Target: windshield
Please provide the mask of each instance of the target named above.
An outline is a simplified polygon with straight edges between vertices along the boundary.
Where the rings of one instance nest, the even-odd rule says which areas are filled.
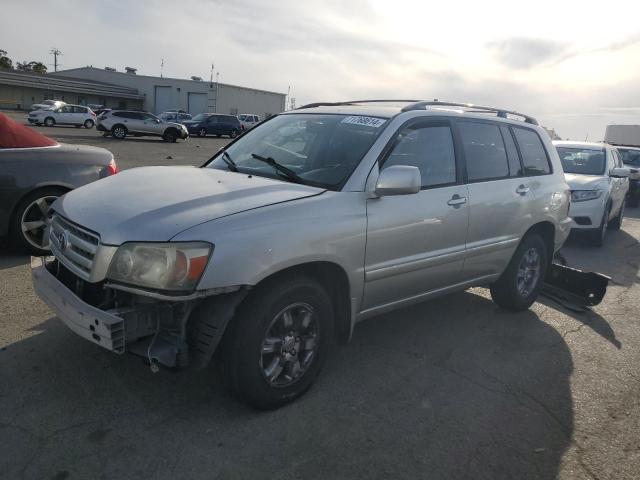
[[[600,175],[604,174],[605,166],[605,153],[603,149],[597,149],[566,147],[556,147],[561,160],[563,168],[565,173],[592,175]]]
[[[193,116],[191,120],[196,121],[203,121],[207,119],[209,115],[207,114],[202,113],[194,116]]]
[[[281,166],[292,171],[304,183],[336,190],[340,189],[377,138],[386,123],[386,119],[370,117],[324,114],[288,114],[278,116],[255,127],[230,146],[226,151],[235,164],[239,172],[281,179],[289,178],[271,164],[257,158],[271,159]],[[211,168],[228,169],[228,165],[220,154],[207,166]]]
[[[617,149],[624,164],[635,166],[640,166],[640,149],[624,149],[618,147]]]

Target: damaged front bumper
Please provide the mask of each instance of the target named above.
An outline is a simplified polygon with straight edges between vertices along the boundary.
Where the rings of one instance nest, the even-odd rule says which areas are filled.
[[[599,273],[591,272],[586,272],[560,264],[553,263],[547,273],[542,289],[541,294],[557,301],[568,308],[575,310],[586,310],[588,307],[598,305],[602,301],[605,296],[610,277]]]
[[[32,281],[37,294],[72,331],[89,341],[117,354],[128,352],[146,358],[152,366],[158,364],[168,367],[204,366],[208,364],[237,305],[246,294],[244,290],[208,297],[188,297],[182,300],[166,301],[112,288],[105,284],[89,284],[77,278],[53,257],[31,257]]]

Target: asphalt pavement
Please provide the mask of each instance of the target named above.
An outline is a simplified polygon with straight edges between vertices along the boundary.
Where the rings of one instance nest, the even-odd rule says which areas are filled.
[[[214,371],[153,373],[138,357],[114,355],[76,336],[63,325],[33,293],[26,256],[0,245],[0,477],[10,479],[229,479],[421,478],[428,479],[636,479],[640,477],[640,340],[639,325],[640,209],[629,209],[621,231],[609,233],[605,246],[597,250],[574,238],[562,251],[571,266],[603,272],[613,278],[605,301],[590,312],[576,314],[544,298],[527,312],[511,314],[492,304],[485,289],[473,289],[359,323],[350,345],[334,347],[317,385],[299,401],[274,412],[255,412],[228,397]],[[200,164],[225,142],[209,138],[169,144],[153,139],[106,140],[91,130],[58,127],[40,130],[64,142],[87,143],[111,149],[123,168],[151,164]]]

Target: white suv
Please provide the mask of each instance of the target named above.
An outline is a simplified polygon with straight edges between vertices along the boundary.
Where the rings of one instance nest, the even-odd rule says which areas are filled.
[[[48,127],[52,127],[56,125],[73,125],[79,128],[83,126],[88,129],[93,128],[96,122],[96,115],[91,109],[85,106],[66,104],[55,109],[43,110],[37,110],[29,113],[27,119],[30,123],[38,125],[43,124]]]
[[[252,128],[260,122],[260,117],[255,114],[241,114],[237,116],[240,122],[242,130],[248,130]]]
[[[566,179],[571,189],[571,200],[570,215],[575,223],[571,229],[588,233],[594,246],[602,246],[608,229],[620,229],[624,213],[626,196],[629,189],[629,169],[625,167],[615,148],[607,144],[597,143],[562,141],[553,141],[557,150],[564,169]]]

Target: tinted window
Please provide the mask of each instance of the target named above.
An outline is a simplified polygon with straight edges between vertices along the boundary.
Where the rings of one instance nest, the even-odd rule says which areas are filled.
[[[551,170],[545,149],[539,137],[535,131],[521,128],[514,128],[513,130],[521,153],[526,175],[530,176],[547,174],[551,173]]]
[[[605,168],[605,153],[603,149],[573,148],[558,146],[557,150],[565,173],[581,174],[586,175],[603,175]]]
[[[63,113],[73,113],[74,109],[74,107],[70,106],[64,106],[60,108],[60,112]]]
[[[509,167],[510,176],[513,177],[521,176],[524,174],[523,171],[519,156],[511,131],[508,127],[501,126],[500,128],[503,138],[505,144]]]
[[[618,152],[620,157],[624,164],[635,166],[640,166],[640,150],[618,148]]]
[[[155,121],[157,117],[156,117],[153,115],[148,113],[144,113],[143,116],[144,120],[149,121]],[[175,120],[175,117],[174,118]]]
[[[73,107],[74,114],[75,113],[87,113],[87,109],[85,107],[81,107],[75,106],[77,107]]]
[[[509,171],[506,152],[503,140],[498,126],[494,124],[469,122],[459,122],[459,128],[465,155],[468,178],[469,181],[503,178],[509,176]]]
[[[452,134],[449,126],[431,125],[417,125],[403,129],[397,138],[393,149],[384,164],[383,168],[393,165],[406,165],[419,167],[423,187],[431,187],[439,185],[456,183],[456,174],[455,157]]]

